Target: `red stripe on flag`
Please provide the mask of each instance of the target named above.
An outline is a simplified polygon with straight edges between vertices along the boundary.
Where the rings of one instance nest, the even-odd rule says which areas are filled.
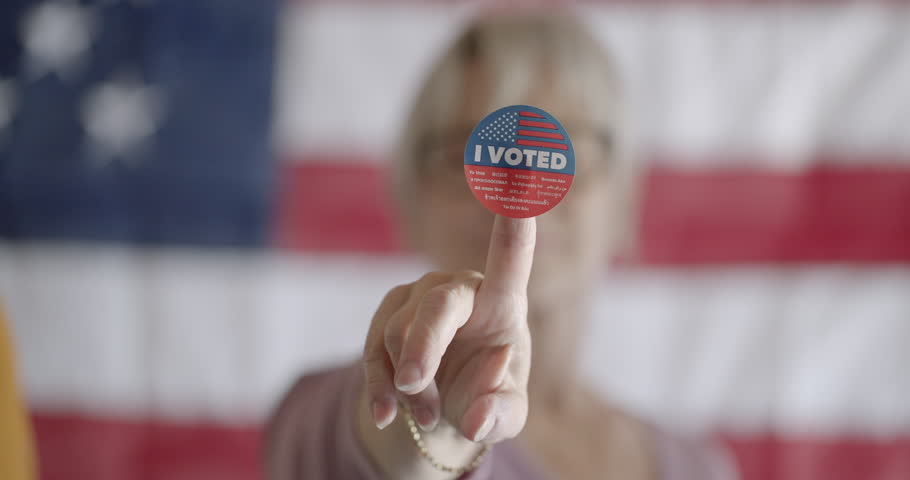
[[[741,474],[741,480],[886,480],[901,478],[910,478],[910,435],[895,436],[890,438],[864,437],[860,435],[820,437],[790,437],[768,434],[751,436],[741,435],[724,436],[725,443],[732,451]]]
[[[523,136],[530,136],[537,137],[554,139],[559,140],[564,140],[564,136],[558,133],[547,132],[543,132],[531,130],[518,129],[517,134]]]
[[[261,433],[256,426],[237,427],[214,423],[182,423],[69,414],[43,414],[33,416],[42,480],[67,480],[75,478],[102,480],[140,479],[149,480],[188,478],[231,480],[257,480],[261,478]],[[740,471],[742,480],[886,480],[910,478],[910,436],[906,435],[884,438],[860,435],[820,437],[784,437],[771,434],[720,435],[725,445],[729,446]]]
[[[374,165],[364,165],[352,164],[352,160],[339,157],[320,156],[320,160],[315,162],[309,160],[301,164],[292,164],[282,173],[277,210],[275,241],[279,247],[315,251],[342,251],[385,252],[399,250],[398,228],[384,170]]]
[[[568,150],[568,146],[564,144],[554,143],[550,142],[519,139],[515,142],[519,145],[528,146],[533,146],[537,147],[564,150]]]
[[[183,478],[231,480],[257,480],[261,478],[262,466],[260,431],[258,426],[239,427],[208,423],[175,423],[158,420],[126,419],[61,413],[34,415],[33,420],[42,480],[66,480],[73,479],[118,480],[128,479],[159,480]]]
[[[849,168],[824,165],[802,173],[787,173],[749,169],[736,169],[695,172],[656,168],[648,177],[640,226],[640,247],[646,263],[661,264],[687,264],[832,262],[910,262],[910,168]],[[828,164],[827,160],[819,159],[816,164]]]
[[[547,117],[545,117],[542,115],[533,112],[525,111],[520,111],[519,114],[521,116],[543,119]]]
[[[823,166],[799,174],[747,169],[688,171],[659,167],[648,173],[643,186],[637,262],[652,265],[681,265],[746,263],[855,262],[865,263],[894,262],[910,263],[910,167],[849,168],[829,165],[830,159],[816,159]],[[283,187],[278,201],[275,240],[280,247],[320,252],[335,251],[391,252],[400,250],[397,225],[381,163],[374,160],[321,156],[290,165],[282,175]],[[891,165],[904,160],[888,161]]]
[[[522,126],[532,127],[554,129],[558,129],[554,124],[546,122],[542,122],[529,120],[519,120],[519,125]]]

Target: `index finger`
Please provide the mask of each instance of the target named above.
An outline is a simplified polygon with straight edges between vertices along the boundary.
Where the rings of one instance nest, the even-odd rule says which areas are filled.
[[[536,240],[536,221],[535,217],[527,218],[511,218],[496,214],[492,231],[485,269],[485,276],[481,289],[491,290],[495,293],[508,295],[515,294],[526,295],[528,282],[533,261],[533,257]]]

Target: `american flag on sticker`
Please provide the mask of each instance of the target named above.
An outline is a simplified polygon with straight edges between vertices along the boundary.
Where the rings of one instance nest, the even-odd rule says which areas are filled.
[[[518,145],[563,150],[568,150],[567,135],[561,133],[554,120],[546,115],[528,111],[521,111],[517,112],[508,112],[496,118],[479,132],[480,138],[484,140],[492,140],[513,142]]]

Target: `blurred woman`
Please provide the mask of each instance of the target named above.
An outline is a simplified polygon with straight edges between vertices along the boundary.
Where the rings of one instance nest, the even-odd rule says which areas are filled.
[[[585,479],[723,479],[725,468],[700,444],[678,439],[609,405],[576,376],[576,360],[592,295],[608,259],[631,229],[635,165],[625,153],[624,117],[615,71],[593,37],[574,19],[558,15],[487,16],[474,21],[432,68],[411,110],[397,156],[395,187],[408,239],[439,268],[412,283],[393,287],[378,307],[367,335],[361,364],[305,376],[290,391],[271,420],[267,441],[267,468],[271,479]],[[463,150],[473,126],[494,109],[513,104],[530,104],[544,109],[562,121],[574,144],[577,164],[574,186],[563,202],[538,220],[494,217],[471,195],[463,175]]]

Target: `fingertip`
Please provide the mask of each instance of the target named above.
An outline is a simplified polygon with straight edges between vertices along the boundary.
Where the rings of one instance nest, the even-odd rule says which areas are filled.
[[[527,419],[527,398],[514,391],[492,393],[477,398],[464,414],[462,420],[463,433],[466,438],[491,444],[516,437],[524,427]]]
[[[406,362],[401,368],[397,370],[395,377],[395,387],[400,391],[407,394],[415,394],[419,392],[422,378],[422,372],[419,366],[414,362]]]
[[[384,399],[372,401],[371,410],[375,424],[380,431],[384,429],[393,422],[397,415],[397,404],[394,400]]]
[[[462,432],[466,438],[470,439],[475,442],[479,442],[487,439],[495,426],[496,422],[495,411],[495,399],[491,396],[486,396],[476,400],[465,412],[462,418]]]
[[[440,419],[441,411],[441,403],[437,386],[435,381],[431,381],[420,393],[413,395],[404,395],[402,399],[405,406],[411,413],[418,427],[427,432],[435,430]]]
[[[423,405],[419,405],[412,408],[412,413],[419,427],[425,432],[429,432],[434,430],[438,423],[438,417],[429,406]]]
[[[479,427],[472,440],[475,442],[481,442],[485,440],[491,432],[495,426],[496,422],[496,418],[491,414],[486,417],[480,427]]]

